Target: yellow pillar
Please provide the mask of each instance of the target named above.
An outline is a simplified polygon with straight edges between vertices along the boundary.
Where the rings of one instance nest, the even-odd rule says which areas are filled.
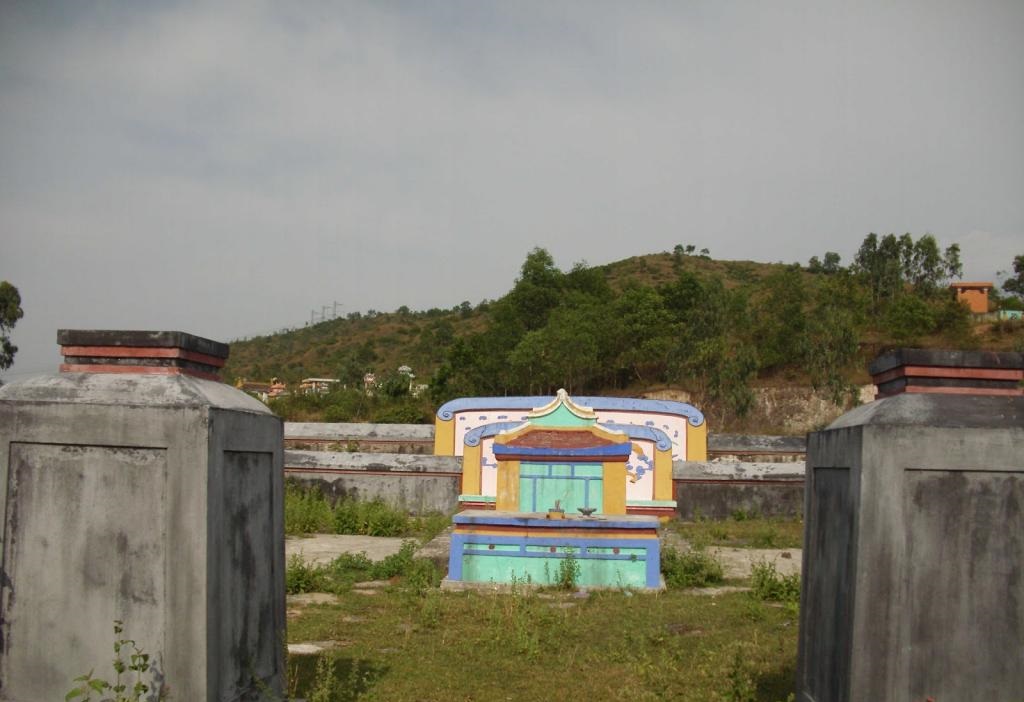
[[[434,451],[434,455],[444,455],[448,456],[455,455],[455,420],[443,420],[436,417],[435,422]]]
[[[482,447],[479,445],[465,447],[462,464],[462,494],[467,495],[477,495],[481,494]]]
[[[672,454],[671,449],[665,450],[660,450],[655,448],[653,496],[653,500],[670,500],[674,499],[673,494],[672,471]]]
[[[621,515],[626,514],[626,485],[627,475],[625,462],[604,462],[603,467],[603,499],[602,514]]]
[[[707,420],[699,426],[695,427],[687,423],[686,428],[686,461],[707,461]]]
[[[520,462],[516,460],[502,461],[498,460],[496,507],[496,511],[519,511]]]

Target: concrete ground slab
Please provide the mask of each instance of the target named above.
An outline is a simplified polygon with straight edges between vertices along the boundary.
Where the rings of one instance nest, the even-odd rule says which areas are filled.
[[[779,575],[786,576],[801,573],[802,551],[798,549],[757,549],[718,547],[709,547],[708,552],[717,557],[722,564],[725,577],[729,579],[742,579],[749,578],[755,563],[766,562],[774,565]]]
[[[341,555],[347,553],[356,554],[364,552],[371,561],[379,561],[398,552],[406,539],[389,537],[376,537],[328,534],[318,534],[309,536],[297,537],[288,536],[285,541],[286,559],[290,559],[295,554],[299,554],[305,563],[321,565],[329,563]]]

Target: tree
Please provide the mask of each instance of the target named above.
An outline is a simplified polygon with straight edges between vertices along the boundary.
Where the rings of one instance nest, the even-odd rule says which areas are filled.
[[[1014,277],[1007,279],[1002,286],[1003,290],[1019,298],[1024,299],[1024,254],[1015,256],[1013,263]]]
[[[860,276],[870,291],[872,308],[877,312],[887,303],[897,298],[909,290],[922,298],[934,297],[945,285],[951,277],[961,277],[960,246],[954,243],[941,252],[934,237],[927,234],[920,237],[916,242],[908,232],[897,238],[893,233],[879,239],[876,234],[872,233],[866,237],[856,255],[852,270]]]
[[[807,293],[799,266],[789,266],[767,277],[763,285],[764,295],[758,300],[755,312],[755,336],[758,340],[758,352],[761,368],[772,368],[797,365],[806,343],[807,319],[804,309]]]
[[[18,349],[9,341],[9,335],[18,321],[22,318],[23,314],[20,295],[16,287],[6,281],[0,281],[0,371],[5,370],[13,364],[14,357]]]
[[[512,308],[527,331],[538,329],[544,326],[552,309],[559,304],[564,284],[564,275],[555,265],[552,256],[545,249],[537,247],[530,252],[522,265],[520,275],[507,298]]]
[[[836,404],[840,404],[846,397],[852,396],[856,387],[846,379],[844,372],[856,359],[861,333],[866,323],[864,290],[847,271],[841,271],[822,280],[815,293],[812,313],[808,315],[802,364],[807,371],[815,389],[825,389]]]

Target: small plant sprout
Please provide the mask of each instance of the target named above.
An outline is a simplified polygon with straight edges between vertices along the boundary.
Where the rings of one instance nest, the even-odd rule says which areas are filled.
[[[93,702],[93,695],[101,695],[95,702],[142,702],[151,698],[145,696],[150,691],[150,687],[144,680],[151,669],[150,654],[144,652],[133,640],[123,636],[124,632],[123,621],[114,620],[114,656],[112,664],[115,673],[114,682],[94,677],[94,670],[75,679],[74,682],[79,684],[65,695],[65,702],[76,700],[82,702]],[[160,689],[159,699],[165,699],[164,690]]]

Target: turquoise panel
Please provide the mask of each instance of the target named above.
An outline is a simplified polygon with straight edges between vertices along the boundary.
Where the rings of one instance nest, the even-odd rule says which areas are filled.
[[[564,559],[554,555],[550,558],[535,557],[489,556],[468,555],[463,557],[463,581],[506,583],[518,582],[545,585],[555,584],[558,580],[560,565]],[[629,561],[595,560],[576,558],[581,570],[576,582],[582,586],[615,587],[630,587],[643,588],[646,584],[646,566],[643,560]]]
[[[466,542],[463,547],[463,550],[474,550],[478,549],[483,550],[490,550],[498,552],[503,552],[501,551],[518,553],[520,549],[519,545],[515,544],[482,544],[470,543]]]
[[[519,510],[523,512],[544,512],[554,507],[557,500],[566,513],[575,513],[579,507],[593,507],[600,513],[603,503],[603,467],[599,464],[560,464],[520,463],[520,493]]]

